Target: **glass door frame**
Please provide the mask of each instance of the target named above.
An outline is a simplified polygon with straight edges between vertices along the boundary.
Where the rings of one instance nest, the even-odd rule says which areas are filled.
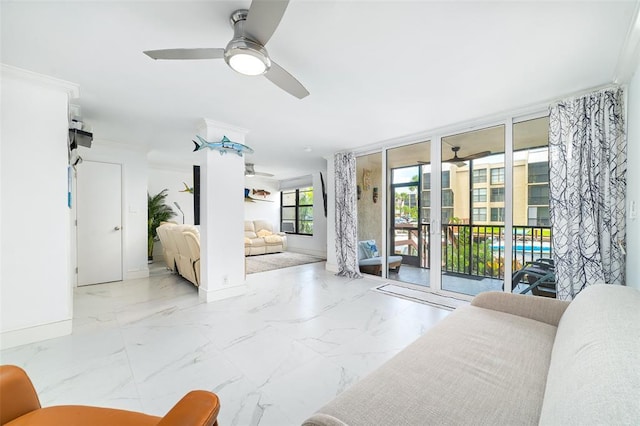
[[[357,156],[380,152],[382,156],[382,180],[385,189],[380,196],[380,207],[383,211],[381,235],[382,239],[380,248],[383,266],[381,279],[394,281],[406,286],[464,300],[471,300],[473,296],[442,290],[441,269],[434,266],[442,264],[442,249],[436,249],[436,241],[441,242],[443,236],[441,219],[442,211],[442,178],[442,139],[446,137],[496,126],[504,125],[505,187],[504,201],[505,205],[505,235],[513,235],[513,126],[518,123],[548,116],[547,105],[529,108],[529,112],[494,115],[498,119],[488,119],[476,122],[470,125],[463,123],[445,127],[429,133],[425,132],[401,140],[389,141],[378,148],[355,153]],[[387,150],[417,143],[420,141],[430,141],[431,187],[431,214],[429,239],[432,243],[429,262],[431,266],[429,272],[430,283],[428,287],[401,282],[389,277],[388,263],[389,249],[388,251],[389,236],[393,229],[390,214],[392,209],[387,203],[392,187],[389,177],[388,168]],[[512,238],[504,238],[504,258],[512,260],[513,256]],[[512,267],[505,267],[504,292],[511,293]]]

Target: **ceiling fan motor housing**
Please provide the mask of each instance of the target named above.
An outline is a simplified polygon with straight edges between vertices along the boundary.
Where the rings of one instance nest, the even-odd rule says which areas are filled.
[[[234,11],[229,19],[234,30],[234,37],[226,46],[224,54],[224,59],[231,68],[243,74],[248,74],[238,70],[233,62],[234,57],[241,55],[247,55],[260,61],[265,66],[263,71],[249,74],[252,75],[258,75],[266,73],[271,66],[271,62],[265,47],[258,42],[254,40],[251,36],[247,34],[244,27],[248,13],[247,8]]]

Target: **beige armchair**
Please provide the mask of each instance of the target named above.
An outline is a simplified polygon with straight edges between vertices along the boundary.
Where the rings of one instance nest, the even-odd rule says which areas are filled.
[[[195,275],[196,285],[199,286],[200,282],[200,239],[199,234],[188,231],[184,231],[183,234],[187,242],[189,248],[190,254],[190,259],[192,263],[192,267]]]
[[[170,229],[170,231],[176,244],[177,253],[176,257],[178,270],[179,274],[197,286],[198,284],[194,268],[194,263],[201,258],[199,252],[193,253],[193,255],[185,234],[189,233],[195,236],[199,239],[199,231],[192,225],[177,225]]]
[[[175,243],[172,238],[169,234],[169,229],[177,224],[170,222],[163,222],[156,230],[162,246],[163,251],[163,255],[167,268],[174,272],[176,271],[175,248]]]
[[[272,224],[270,222],[262,220],[256,220],[254,221],[245,221],[245,256],[281,252],[286,250],[287,244],[287,238],[285,233],[281,232],[274,232]]]
[[[198,229],[192,225],[177,225],[169,223],[165,223],[156,229],[163,246],[163,254],[168,268],[177,273],[197,286],[199,286],[200,280],[200,238]]]

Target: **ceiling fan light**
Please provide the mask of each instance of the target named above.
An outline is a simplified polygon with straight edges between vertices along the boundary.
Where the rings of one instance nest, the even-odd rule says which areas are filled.
[[[230,67],[237,72],[242,74],[251,76],[264,74],[268,70],[271,65],[266,49],[262,46],[246,38],[232,40],[227,46],[224,56],[225,60]]]
[[[229,64],[231,68],[240,73],[246,75],[261,75],[266,71],[266,67],[265,63],[258,58],[254,56],[247,54],[239,53],[234,55],[229,58]]]

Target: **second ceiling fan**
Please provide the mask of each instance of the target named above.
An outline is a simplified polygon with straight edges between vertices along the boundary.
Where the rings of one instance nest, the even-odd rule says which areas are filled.
[[[301,99],[309,95],[308,91],[299,81],[271,59],[264,46],[269,40],[278,26],[288,5],[288,0],[253,0],[249,9],[240,9],[233,12],[230,18],[234,32],[234,36],[225,48],[186,48],[151,50],[143,52],[152,59],[178,60],[224,59],[231,68],[244,75],[263,75],[274,84],[297,98]]]
[[[255,168],[253,163],[246,163],[245,166],[245,176],[249,177],[260,176],[269,177],[269,178],[274,176],[273,174],[264,172],[257,172],[256,173]]]
[[[463,157],[458,157],[458,153],[460,150],[460,146],[455,146],[450,149],[453,151],[454,155],[451,159],[443,160],[444,163],[453,163],[457,166],[461,166],[465,165],[465,162],[468,161],[473,160],[487,156],[491,154],[491,151],[484,151],[473,154]]]

